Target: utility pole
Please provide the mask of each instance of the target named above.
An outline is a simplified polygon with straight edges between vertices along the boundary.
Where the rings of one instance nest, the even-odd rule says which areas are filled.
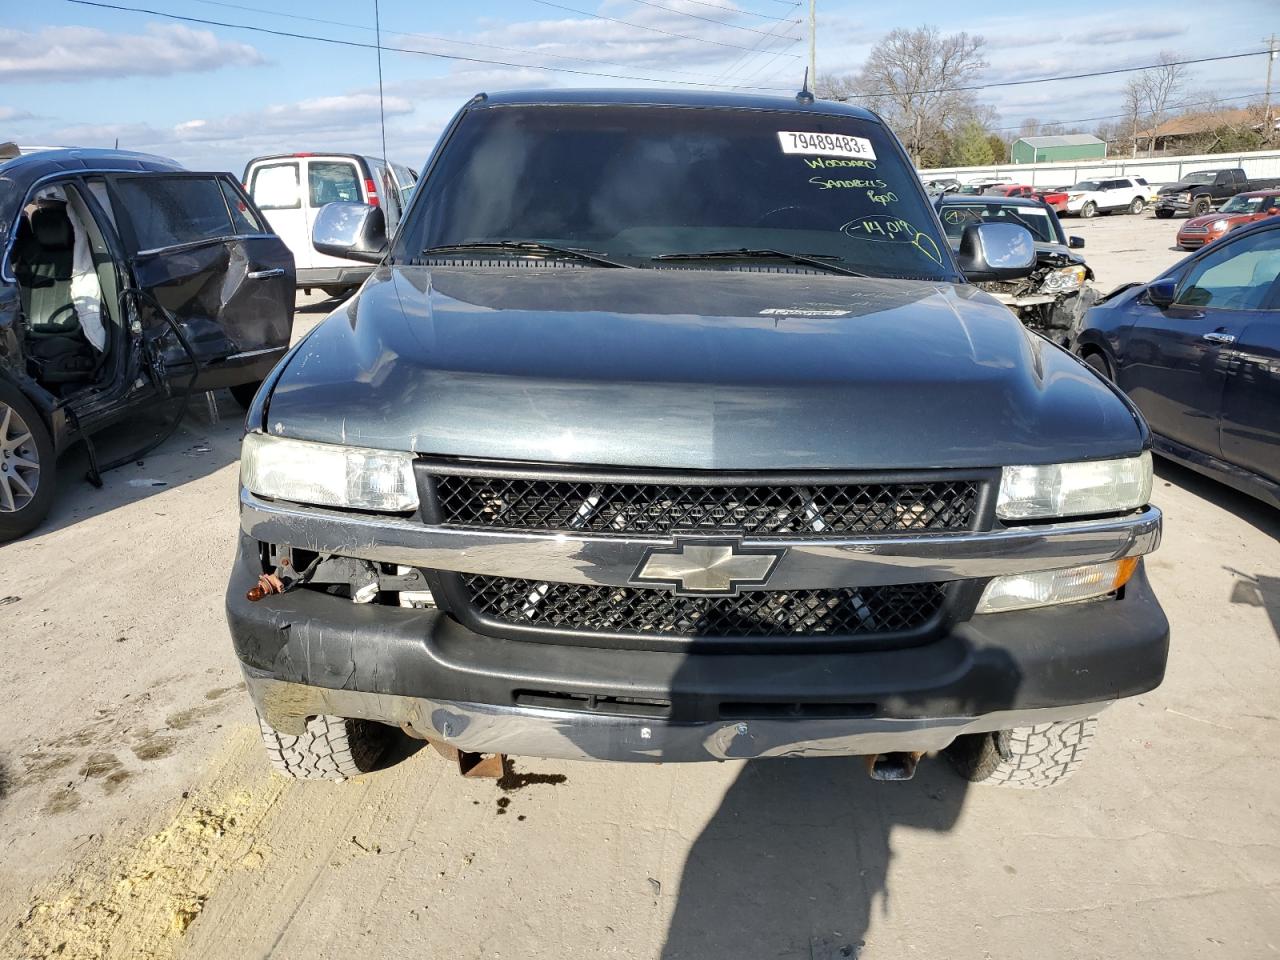
[[[1274,128],[1271,116],[1271,95],[1273,64],[1277,56],[1277,43],[1275,33],[1268,38],[1267,74],[1264,98],[1263,127],[1264,143],[1270,142],[1274,135]]]
[[[385,133],[385,112],[383,100],[382,50],[380,36],[380,17],[378,0],[374,0],[375,16],[375,39],[377,50],[377,62],[379,93],[379,104],[382,158],[385,163],[389,163],[387,156]]]
[[[810,91],[816,91],[817,82],[816,73],[816,0],[809,0],[809,87]]]

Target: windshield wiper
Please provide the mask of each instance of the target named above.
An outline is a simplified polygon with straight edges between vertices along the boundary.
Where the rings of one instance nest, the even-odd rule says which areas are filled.
[[[604,255],[591,250],[557,246],[537,241],[518,241],[496,240],[447,244],[428,247],[419,252],[421,256],[489,250],[506,251],[513,253],[548,254],[572,257],[606,267],[621,268],[629,268],[628,264],[615,261]]]
[[[868,274],[845,267],[833,262],[842,259],[833,255],[794,253],[770,249],[759,249],[742,248],[727,250],[717,250],[700,252],[664,254],[653,257],[655,261],[763,259],[785,260],[848,276],[869,277]]]

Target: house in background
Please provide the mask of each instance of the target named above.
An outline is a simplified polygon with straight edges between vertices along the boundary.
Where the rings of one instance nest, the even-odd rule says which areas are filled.
[[[1263,112],[1259,106],[1182,115],[1140,132],[1136,136],[1136,149],[1139,154],[1151,152],[1154,144],[1154,152],[1198,152],[1212,149],[1212,140],[1218,135],[1232,131],[1250,131],[1261,133],[1264,127]],[[1280,118],[1273,118],[1272,123],[1273,131],[1280,128]]]
[[[1107,151],[1106,142],[1093,135],[1085,134],[1054,135],[1022,137],[1014,141],[1011,148],[1011,162],[1016,164],[1027,163],[1105,159]]]

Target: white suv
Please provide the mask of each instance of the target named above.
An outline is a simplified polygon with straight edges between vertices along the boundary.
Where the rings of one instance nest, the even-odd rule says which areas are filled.
[[[373,269],[371,265],[320,254],[312,244],[311,227],[321,207],[333,201],[360,202],[383,209],[387,234],[394,233],[417,175],[409,168],[375,158],[352,154],[293,153],[255,158],[248,163],[243,179],[245,187],[274,230],[294,254],[297,286],[309,292],[315,286],[330,295],[340,295],[358,286]]]
[[[1081,181],[1069,189],[1066,209],[1068,213],[1090,218],[1101,212],[1123,211],[1135,214],[1141,214],[1150,196],[1150,188],[1130,177]]]

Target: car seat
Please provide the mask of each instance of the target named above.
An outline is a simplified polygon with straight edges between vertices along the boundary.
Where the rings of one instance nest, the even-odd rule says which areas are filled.
[[[74,251],[74,231],[64,201],[46,198],[35,201],[20,225],[14,246],[13,269],[20,288],[21,309],[26,322],[28,355],[34,366],[37,379],[44,383],[53,384],[88,379],[98,366],[93,351],[83,334],[71,293]]]

